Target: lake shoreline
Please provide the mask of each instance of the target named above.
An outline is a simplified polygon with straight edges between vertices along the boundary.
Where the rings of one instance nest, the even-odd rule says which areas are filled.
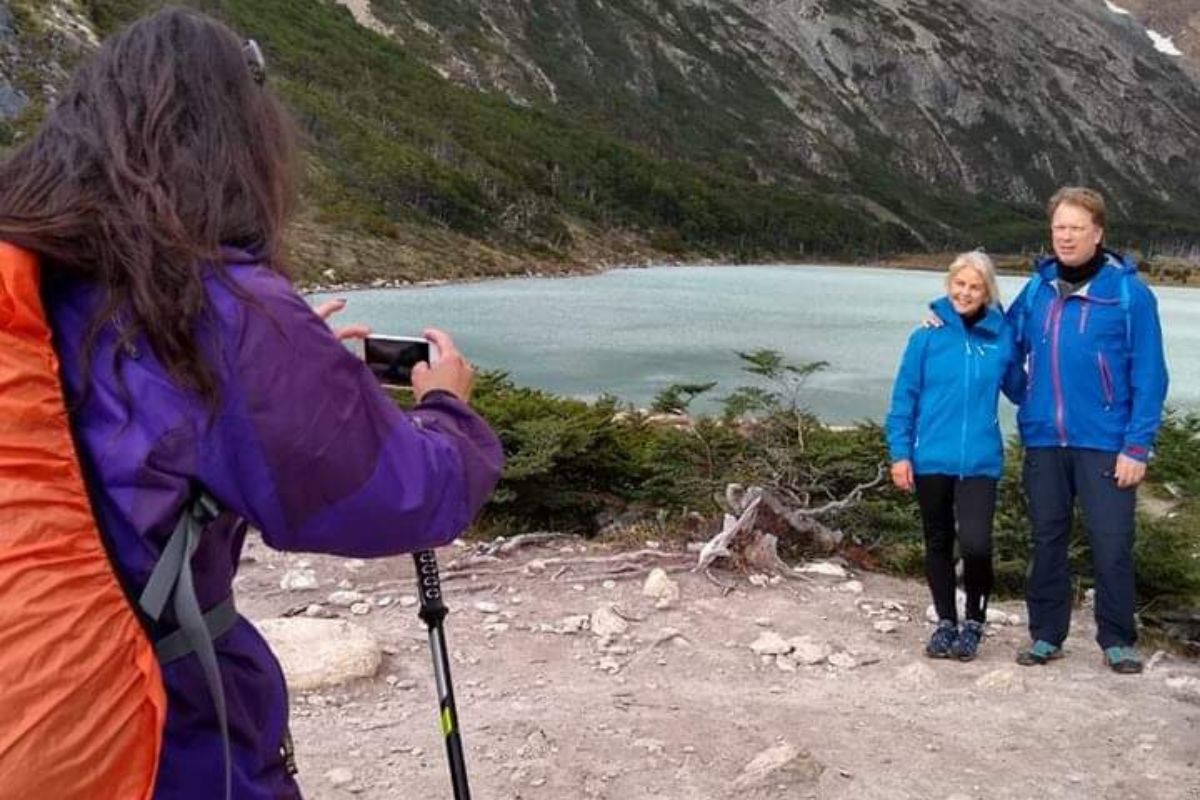
[[[938,254],[902,254],[873,261],[856,260],[852,261],[775,261],[735,262],[719,259],[680,260],[676,259],[648,260],[637,263],[582,263],[559,270],[528,270],[511,273],[411,281],[379,279],[365,282],[348,281],[325,284],[297,283],[297,290],[302,296],[381,289],[419,289],[529,278],[548,279],[584,277],[616,271],[682,267],[729,267],[866,268],[920,272],[943,272],[958,253],[947,252]],[[994,260],[999,275],[1020,277],[1029,274],[1028,257],[1012,254],[990,254]],[[1188,281],[1163,280],[1160,274],[1139,269],[1139,274],[1152,286],[1194,288],[1198,285]]]

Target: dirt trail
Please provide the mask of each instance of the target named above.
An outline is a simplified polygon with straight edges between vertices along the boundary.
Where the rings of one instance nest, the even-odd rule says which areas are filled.
[[[977,661],[967,664],[923,658],[927,597],[923,585],[870,574],[754,586],[742,576],[728,595],[702,574],[675,573],[681,597],[665,610],[642,594],[642,578],[576,583],[578,572],[530,569],[489,576],[488,569],[522,567],[537,559],[603,554],[605,548],[572,542],[566,554],[559,547],[526,549],[468,579],[447,583],[447,629],[473,796],[478,799],[804,798],[1008,800],[1042,797],[1129,800],[1200,800],[1200,664],[1161,656],[1142,677],[1116,676],[1102,667],[1089,611],[1078,612],[1065,659],[1043,668],[1018,668],[1011,658],[1026,636],[1023,626],[994,625]],[[372,630],[384,648],[384,664],[375,678],[293,697],[292,713],[302,785],[308,798],[450,798],[447,769],[436,721],[436,703],[424,626],[401,600],[412,594],[410,558],[365,563],[305,556],[321,583],[313,592],[282,591],[279,577],[299,559],[253,545],[238,580],[239,606],[254,619],[321,600],[341,584],[388,604],[349,619]],[[811,666],[754,653],[749,646],[769,632],[800,641],[822,661]],[[582,616],[628,630],[602,638],[578,627]],[[1024,617],[1021,603],[1003,603],[1001,609]],[[462,552],[448,549],[443,564]]]

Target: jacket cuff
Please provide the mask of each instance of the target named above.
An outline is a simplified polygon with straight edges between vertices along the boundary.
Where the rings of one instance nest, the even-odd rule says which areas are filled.
[[[1121,449],[1121,454],[1143,463],[1147,461],[1151,452],[1149,448],[1140,444],[1128,443]]]

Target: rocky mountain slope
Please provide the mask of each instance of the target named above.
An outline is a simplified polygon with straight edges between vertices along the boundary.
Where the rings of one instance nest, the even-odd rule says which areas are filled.
[[[1177,60],[1156,50],[1136,18],[1111,12],[1101,0],[975,0],[705,0],[545,3],[538,0],[372,0],[370,8],[394,33],[455,81],[505,91],[518,102],[551,104],[576,116],[598,121],[668,157],[706,158],[762,179],[851,187],[902,213],[900,182],[955,186],[1024,204],[1039,204],[1054,186],[1074,181],[1096,184],[1111,194],[1120,210],[1132,214],[1139,203],[1196,210],[1200,173],[1187,167],[1200,155],[1200,85]]]
[[[1104,188],[1114,207],[1113,237],[1121,246],[1189,250],[1200,230],[1200,70],[1155,48],[1141,20],[1158,19],[1166,32],[1182,31],[1196,19],[1186,3],[1130,3],[1132,13],[1117,12],[1098,0],[667,0],[192,0],[264,44],[272,84],[294,109],[309,136],[308,205],[294,239],[303,277],[322,282],[411,280],[674,258],[766,259],[875,258],[890,252],[982,245],[1011,252],[1037,250],[1043,241],[1041,203],[1058,184],[1087,183]],[[30,132],[76,60],[108,31],[161,3],[157,0],[0,0],[0,151]]]

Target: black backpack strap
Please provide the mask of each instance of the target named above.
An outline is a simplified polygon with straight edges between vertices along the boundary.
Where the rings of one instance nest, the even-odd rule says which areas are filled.
[[[238,618],[231,597],[206,613],[202,613],[196,594],[190,560],[196,549],[205,530],[219,515],[221,509],[213,498],[202,492],[197,494],[181,516],[138,601],[140,608],[155,623],[159,622],[169,599],[179,629],[155,643],[161,665],[193,653],[200,659],[208,688],[216,709],[223,745],[225,780],[225,799],[232,798],[232,764],[226,702],[213,640],[233,626]]]

